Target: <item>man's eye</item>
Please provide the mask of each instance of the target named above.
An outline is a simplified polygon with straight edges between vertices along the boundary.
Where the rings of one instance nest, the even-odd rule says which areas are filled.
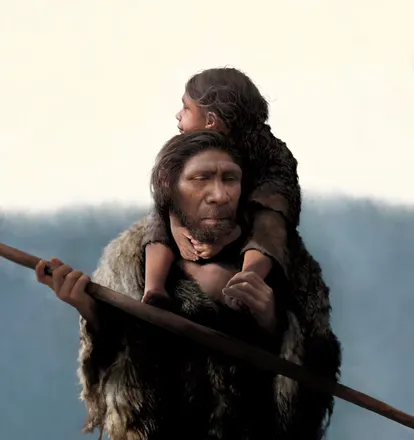
[[[194,177],[194,180],[201,181],[209,180],[207,179],[210,177],[206,176],[198,176]]]

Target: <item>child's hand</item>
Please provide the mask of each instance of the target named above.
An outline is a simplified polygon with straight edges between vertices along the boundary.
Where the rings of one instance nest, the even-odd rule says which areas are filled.
[[[177,245],[179,249],[181,255],[183,259],[191,261],[197,261],[199,258],[198,254],[191,242],[192,238],[188,230],[184,226],[171,225],[172,234]]]
[[[219,242],[214,244],[210,244],[202,243],[196,240],[192,239],[191,238],[191,242],[195,250],[200,258],[207,259],[211,258],[216,255],[226,246],[234,241],[239,238],[241,234],[241,230],[239,226],[235,226],[237,227],[227,236],[223,240]]]
[[[219,243],[213,244],[208,244],[200,242],[196,240],[192,239],[191,243],[196,252],[199,258],[207,259],[211,258],[217,254],[223,249],[224,245],[224,244]]]

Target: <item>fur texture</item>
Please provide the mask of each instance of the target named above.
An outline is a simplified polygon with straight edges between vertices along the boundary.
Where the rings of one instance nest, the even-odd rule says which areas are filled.
[[[250,189],[249,200],[262,206],[281,213],[287,221],[288,225],[294,229],[299,225],[301,208],[301,193],[297,171],[297,161],[285,143],[273,135],[269,125],[263,123],[250,133],[242,133],[240,141],[246,150],[243,172],[247,173]]]
[[[263,440],[267,439],[290,440],[295,439],[318,440],[322,437],[333,406],[333,398],[310,390],[286,378],[261,371],[128,316],[101,303],[99,311],[102,326],[100,334],[93,334],[84,320],[80,319],[81,343],[78,374],[82,385],[81,397],[85,402],[89,415],[84,431],[89,432],[96,428],[106,431],[112,440],[160,440],[172,438],[206,440]],[[295,233],[289,240],[290,247],[289,284],[282,289],[275,278],[268,282],[278,295],[277,308],[280,324],[278,337],[270,337],[262,332],[251,318],[218,305],[201,292],[197,284],[183,273],[178,265],[173,265],[167,285],[176,305],[175,312],[204,325],[212,327],[279,354],[286,359],[301,364],[332,379],[338,378],[340,362],[340,346],[330,327],[329,291],[323,282],[320,267],[306,251],[299,235]],[[146,235],[147,218],[120,234],[106,248],[92,279],[96,282],[139,300],[143,294],[145,268],[142,238]]]

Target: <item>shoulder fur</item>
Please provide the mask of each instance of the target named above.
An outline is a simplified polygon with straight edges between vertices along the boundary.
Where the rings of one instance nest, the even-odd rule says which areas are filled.
[[[97,268],[92,277],[93,281],[97,283],[126,295],[140,300],[143,294],[144,284],[143,270],[144,264],[144,253],[142,247],[142,241],[144,236],[147,223],[147,217],[131,226],[120,234],[106,246],[100,259]]]

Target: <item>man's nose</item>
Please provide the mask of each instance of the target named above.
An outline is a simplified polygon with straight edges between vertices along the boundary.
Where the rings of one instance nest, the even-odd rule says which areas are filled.
[[[181,111],[180,111],[178,112],[177,112],[175,116],[178,121],[182,120],[181,119]]]
[[[212,187],[210,191],[207,199],[208,203],[217,204],[218,204],[222,205],[227,203],[230,201],[230,197],[228,192],[225,186],[221,183],[215,183]]]

